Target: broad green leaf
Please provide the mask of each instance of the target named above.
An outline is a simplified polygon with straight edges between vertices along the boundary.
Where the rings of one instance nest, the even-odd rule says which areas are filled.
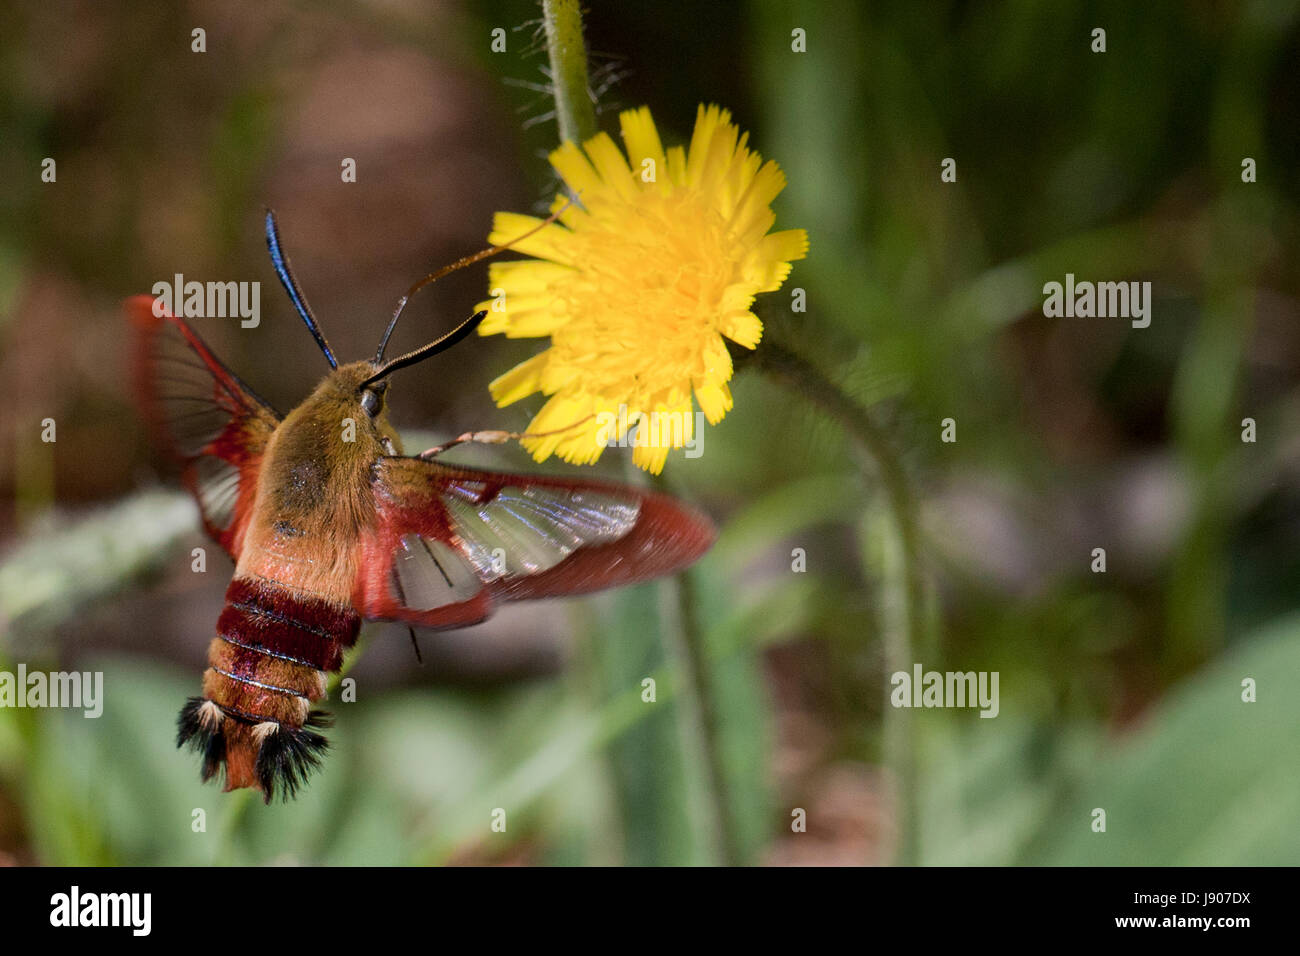
[[[1071,801],[1056,810],[1041,849],[1025,860],[1032,863],[1086,865],[1292,865],[1300,859],[1300,701],[1293,689],[1300,678],[1300,615],[1271,624],[1173,692],[1130,737],[1117,741],[1080,783]],[[1092,813],[1097,807],[1106,811],[1106,833],[1092,832]],[[1242,682],[1249,677],[1257,683],[1257,702],[1244,703]]]

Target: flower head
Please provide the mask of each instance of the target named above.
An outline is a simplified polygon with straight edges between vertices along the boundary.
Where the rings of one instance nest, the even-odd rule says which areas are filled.
[[[770,232],[775,218],[769,205],[786,183],[778,166],[746,148],[747,134],[741,134],[725,109],[700,106],[689,148],[663,148],[648,108],[627,111],[619,117],[627,156],[603,132],[579,147],[568,141],[550,155],[550,162],[578,198],[557,219],[511,247],[537,258],[493,264],[489,274],[493,297],[478,307],[489,310],[480,334],[504,333],[509,337],[550,337],[550,347],[491,382],[491,394],[502,407],[539,391],[549,398],[527,430],[544,435],[523,440],[538,462],[554,454],[574,463],[594,463],[608,443],[626,440],[633,425],[634,462],[658,474],[670,449],[692,441],[695,401],[711,424],[719,422],[733,405],[728,383],[734,370],[723,337],[752,350],[762,337],[762,323],[750,309],[756,294],[778,289],[790,271],[790,262],[806,255],[807,237],[803,229]],[[537,218],[498,212],[490,242],[505,244],[540,224]]]

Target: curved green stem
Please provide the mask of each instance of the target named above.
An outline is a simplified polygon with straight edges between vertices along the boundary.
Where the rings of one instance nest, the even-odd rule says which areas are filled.
[[[739,866],[743,862],[731,796],[730,781],[723,755],[723,729],[714,674],[716,661],[712,660],[702,624],[697,613],[699,602],[695,583],[688,572],[683,572],[663,585],[671,590],[680,635],[678,661],[684,677],[682,705],[694,730],[704,787],[703,797],[710,823],[715,829],[712,842],[719,865]],[[669,484],[661,474],[653,479],[654,487],[671,494]]]
[[[884,492],[893,526],[882,577],[889,600],[885,615],[884,640],[886,674],[911,669],[923,622],[924,583],[921,569],[917,509],[903,465],[893,445],[864,408],[845,393],[808,360],[769,336],[748,359],[748,363],[826,412],[843,427],[861,453],[873,462]],[[897,779],[899,824],[896,863],[916,864],[919,842],[918,790],[913,733],[909,712],[884,705],[887,755]]]

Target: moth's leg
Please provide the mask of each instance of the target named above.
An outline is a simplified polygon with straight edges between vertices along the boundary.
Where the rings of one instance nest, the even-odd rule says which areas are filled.
[[[468,432],[463,434],[455,439],[420,453],[417,457],[424,459],[430,459],[450,449],[466,443],[497,444],[503,444],[512,440],[528,437],[537,437],[521,433],[493,430],[476,432]]]
[[[452,448],[465,443],[502,444],[515,440],[549,437],[569,431],[584,424],[591,419],[594,415],[563,428],[541,433],[521,433],[497,430],[489,430],[465,433],[450,441],[420,453],[417,457],[423,459],[430,459]]]

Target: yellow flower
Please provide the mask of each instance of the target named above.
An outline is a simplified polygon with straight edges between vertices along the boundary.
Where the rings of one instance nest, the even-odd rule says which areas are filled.
[[[634,463],[657,474],[661,471],[670,448],[684,446],[693,437],[694,400],[713,425],[733,406],[728,383],[734,372],[723,336],[751,350],[761,340],[762,324],[750,309],[756,294],[778,289],[808,245],[804,229],[769,232],[775,220],[770,205],[786,182],[775,161],[762,162],[723,108],[700,106],[689,148],[663,149],[648,108],[627,111],[619,116],[627,157],[604,132],[579,147],[568,141],[550,155],[550,162],[578,198],[556,221],[511,247],[538,258],[493,264],[489,276],[493,297],[478,306],[490,312],[479,333],[551,338],[550,347],[490,383],[493,397],[501,407],[539,391],[549,397],[527,431],[548,435],[523,441],[538,462],[554,454],[574,463],[593,463],[608,444],[626,440],[633,424]],[[540,224],[534,217],[498,212],[489,242],[507,243]],[[558,196],[553,211],[566,201]]]

